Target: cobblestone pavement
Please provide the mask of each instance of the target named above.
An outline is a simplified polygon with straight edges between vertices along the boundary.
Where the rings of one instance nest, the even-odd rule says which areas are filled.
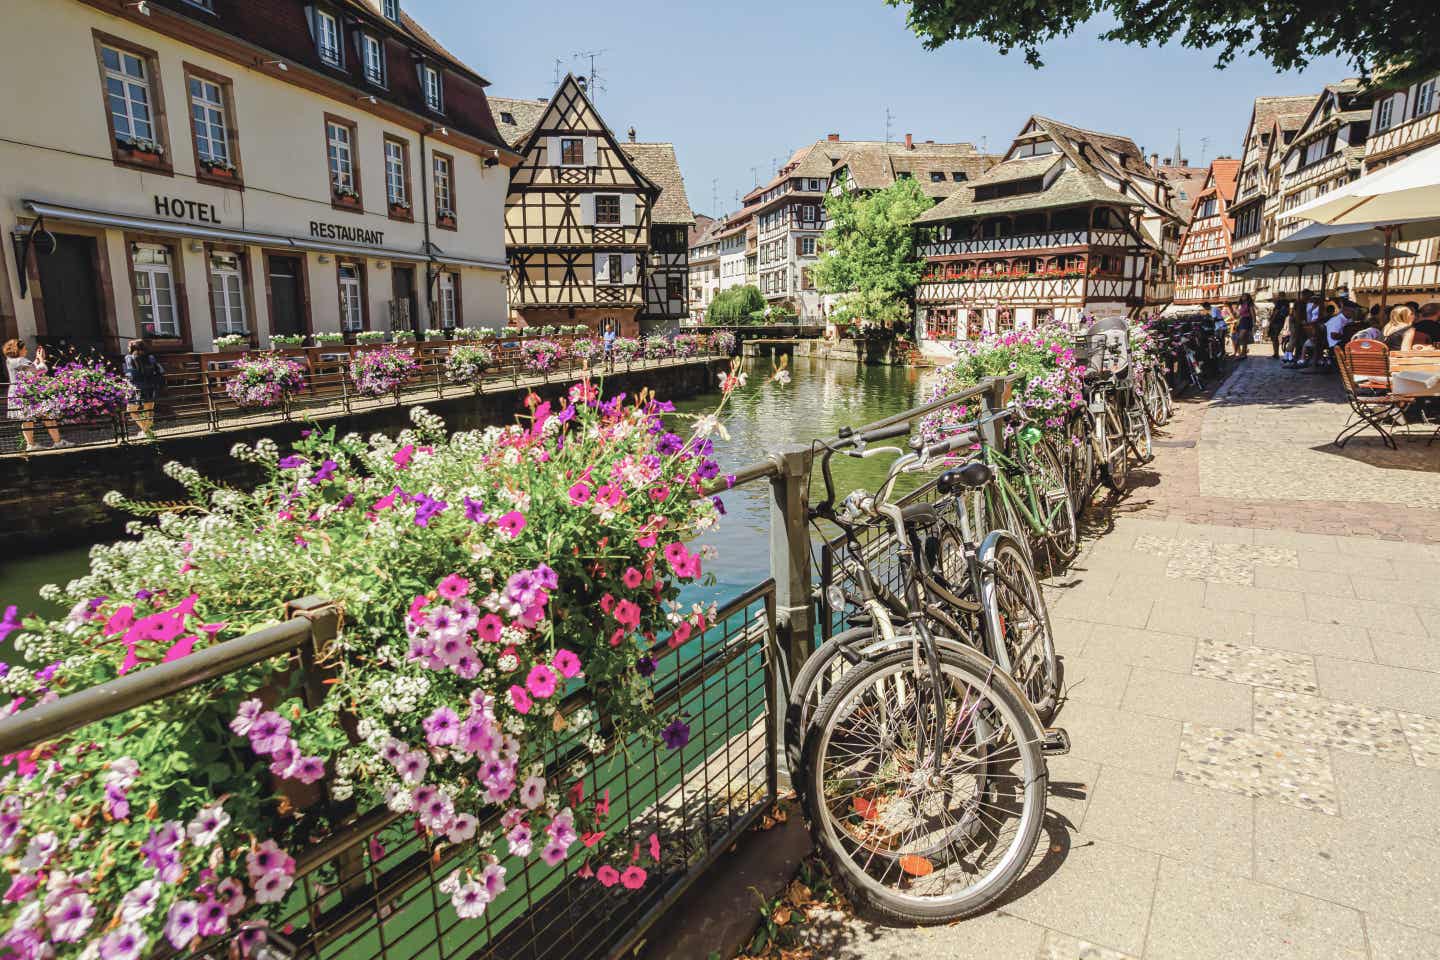
[[[987,914],[949,927],[899,930],[839,917],[816,932],[819,955],[851,960],[984,958],[988,960],[1259,960],[1440,958],[1440,543],[1440,499],[1434,491],[1440,444],[1422,460],[1406,445],[1392,458],[1341,457],[1321,448],[1344,413],[1319,377],[1276,371],[1254,358],[1223,387],[1213,404],[1190,403],[1168,440],[1195,438],[1197,447],[1161,446],[1144,488],[1124,501],[1073,565],[1047,587],[1066,681],[1058,723],[1072,735],[1072,754],[1050,760],[1050,810],[1037,857],[1005,903]],[[1322,497],[1348,500],[1342,512],[1314,500],[1292,506],[1299,482]]]

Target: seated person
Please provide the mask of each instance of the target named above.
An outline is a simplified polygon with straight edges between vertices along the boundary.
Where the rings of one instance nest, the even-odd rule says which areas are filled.
[[[1418,314],[1419,318],[1413,325],[1414,335],[1411,346],[1426,345],[1440,345],[1440,301],[1430,301],[1420,307]]]

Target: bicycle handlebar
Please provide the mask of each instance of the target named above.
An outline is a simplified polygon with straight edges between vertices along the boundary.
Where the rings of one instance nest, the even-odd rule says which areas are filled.
[[[927,460],[954,452],[961,449],[968,449],[978,442],[979,434],[975,431],[966,431],[966,432],[934,444],[925,449],[924,455]]]

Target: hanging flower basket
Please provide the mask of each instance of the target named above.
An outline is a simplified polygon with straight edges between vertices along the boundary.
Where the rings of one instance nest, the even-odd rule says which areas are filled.
[[[277,356],[264,356],[242,361],[237,368],[237,373],[226,381],[226,395],[238,406],[247,409],[287,408],[293,396],[305,388],[305,369],[300,363]]]
[[[376,397],[392,394],[397,395],[403,385],[419,374],[419,366],[411,352],[391,345],[355,355],[350,366],[350,374],[358,393],[363,396]]]

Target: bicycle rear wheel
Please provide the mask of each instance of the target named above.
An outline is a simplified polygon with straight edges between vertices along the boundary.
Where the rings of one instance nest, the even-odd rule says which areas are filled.
[[[1032,566],[1012,541],[1001,536],[991,552],[981,555],[982,573],[981,596],[992,656],[1005,668],[1041,719],[1048,722],[1058,704],[1059,670],[1053,634],[1043,593]]]
[[[899,650],[848,672],[822,703],[805,755],[808,788],[804,796],[814,837],[854,901],[888,918],[917,924],[952,921],[980,912],[1000,898],[1024,869],[1038,839],[1044,812],[1047,770],[1039,748],[1040,733],[1013,682],[980,654],[942,647],[939,656],[944,701],[939,770],[935,766],[935,691],[928,667],[917,668],[911,650]]]
[[[1126,396],[1124,414],[1127,430],[1127,441],[1138,462],[1147,462],[1153,458],[1153,449],[1149,418],[1143,406],[1143,398],[1137,391],[1131,391]]]
[[[1103,481],[1113,490],[1123,492],[1128,484],[1128,470],[1127,433],[1116,403],[1113,398],[1106,406],[1102,427],[1104,431],[1103,461],[1101,465]]]
[[[1067,432],[1067,483],[1070,489],[1073,512],[1077,518],[1082,515],[1090,500],[1095,469],[1094,453],[1091,444],[1088,416],[1076,415],[1071,417]]]
[[[1029,466],[1031,470],[1039,507],[1047,530],[1047,544],[1061,563],[1067,563],[1078,553],[1078,538],[1075,515],[1059,455],[1050,441],[1046,440],[1035,446]]]

